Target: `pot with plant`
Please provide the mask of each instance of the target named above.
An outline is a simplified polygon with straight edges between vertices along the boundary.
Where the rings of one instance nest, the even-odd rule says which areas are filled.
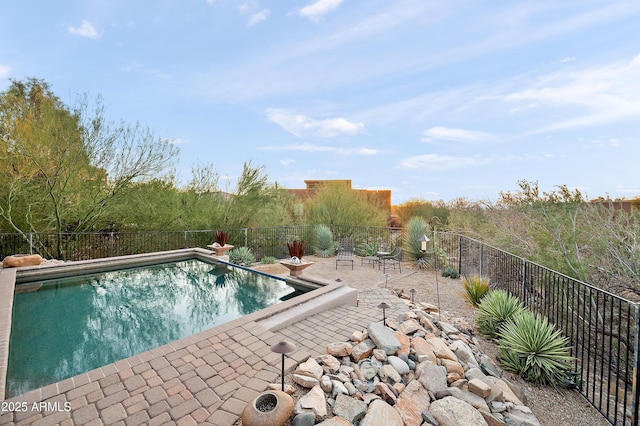
[[[226,254],[226,252],[234,248],[234,246],[227,243],[228,238],[228,234],[226,231],[218,230],[215,234],[215,241],[213,244],[206,246],[213,251],[215,256],[222,256]]]
[[[279,262],[290,270],[290,275],[296,277],[298,276],[303,272],[301,271],[314,263],[302,260],[305,251],[306,245],[303,241],[295,240],[291,243],[287,242],[287,247],[290,258],[286,260],[282,260]]]

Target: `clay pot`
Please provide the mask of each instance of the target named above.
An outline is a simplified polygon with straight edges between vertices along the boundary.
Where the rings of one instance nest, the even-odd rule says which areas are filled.
[[[242,422],[243,426],[281,426],[285,424],[293,412],[294,404],[292,397],[284,392],[280,391],[268,391],[260,394],[252,401],[247,404],[242,414]]]

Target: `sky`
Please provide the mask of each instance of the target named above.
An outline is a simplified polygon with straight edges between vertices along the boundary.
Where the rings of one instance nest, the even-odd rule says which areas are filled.
[[[634,198],[640,196],[640,6],[639,0],[394,0],[144,0],[4,1],[0,13],[0,91],[9,87],[10,81],[34,77],[45,80],[62,100],[70,104],[79,94],[102,97],[108,118],[145,125],[180,148],[175,170],[181,182],[189,181],[192,166],[212,165],[224,179],[235,182],[245,161],[264,168],[269,180],[287,188],[305,188],[304,179],[351,179],[354,188],[391,190],[393,205],[417,199],[450,201],[459,197],[496,201],[500,192],[517,190],[519,180],[537,181],[541,190],[549,191],[559,184],[580,190],[588,197]]]

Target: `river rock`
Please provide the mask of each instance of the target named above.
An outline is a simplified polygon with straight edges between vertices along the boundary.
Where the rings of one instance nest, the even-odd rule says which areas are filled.
[[[533,413],[528,407],[521,405],[516,405],[511,410],[503,412],[504,420],[507,425],[530,426],[540,426],[539,422]]]
[[[479,367],[478,362],[477,362],[472,350],[467,344],[460,340],[452,342],[451,347],[457,357],[459,361],[465,364],[470,367]]]
[[[364,360],[359,364],[359,368],[361,372],[366,380],[371,380],[377,375],[377,371],[369,360]]]
[[[328,354],[320,356],[323,369],[328,373],[336,373],[339,369],[341,365],[339,360],[332,355]]]
[[[322,375],[320,382],[320,385],[323,391],[328,393],[332,391],[332,382],[330,378],[326,375]]]
[[[435,365],[428,362],[417,364],[416,369],[416,376],[418,381],[430,392],[434,393],[448,389],[447,380],[447,372],[444,367]]]
[[[337,395],[341,394],[348,395],[348,391],[342,382],[341,382],[337,380],[332,380],[332,395],[335,399]]]
[[[404,426],[403,420],[398,412],[391,406],[384,401],[377,398],[376,400],[372,401],[364,417],[360,422],[360,426]]]
[[[327,346],[327,354],[331,355],[335,357],[343,357],[351,355],[352,349],[352,345],[347,342],[335,342],[337,343],[332,343]]]
[[[312,377],[318,380],[321,378],[324,373],[323,369],[314,358],[309,358],[308,360],[298,365],[295,371],[295,374],[307,376]]]
[[[401,347],[400,343],[396,337],[392,329],[378,323],[372,323],[367,326],[370,339],[374,342],[376,347],[385,351],[386,355],[394,355]]]
[[[421,329],[420,324],[412,318],[401,323],[398,328],[398,332],[402,333],[406,335],[409,335]]]
[[[311,426],[315,425],[316,419],[316,415],[311,411],[305,411],[298,414],[293,418],[292,422],[292,426]]]
[[[428,410],[438,422],[440,426],[467,426],[471,425],[478,426],[488,426],[482,415],[473,407],[469,404],[452,396],[449,396],[432,402]]]
[[[401,375],[403,375],[409,373],[410,369],[408,364],[404,361],[398,357],[394,356],[389,356],[387,361],[388,361],[391,366]]]
[[[404,355],[408,356],[410,352],[410,340],[408,336],[407,335],[397,331],[394,334],[398,340],[401,346],[399,350],[397,352],[398,356]]]
[[[402,379],[400,375],[396,369],[391,365],[387,364],[382,367],[378,373],[380,377],[384,382],[392,384],[400,382]]]
[[[437,358],[444,359],[442,358],[452,360],[457,362],[459,360],[456,356],[449,348],[445,341],[439,338],[431,338],[426,341],[431,347],[433,352]]]
[[[294,382],[305,388],[312,388],[317,385],[319,384],[319,380],[313,377],[304,375],[297,374],[293,374],[292,378]]]
[[[357,344],[357,345],[352,348],[351,356],[354,362],[358,362],[370,356],[376,347],[376,345],[373,340],[367,339]]]

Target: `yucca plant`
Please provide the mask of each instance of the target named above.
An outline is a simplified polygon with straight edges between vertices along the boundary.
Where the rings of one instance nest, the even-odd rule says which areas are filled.
[[[498,334],[503,323],[513,317],[524,309],[519,299],[504,290],[493,290],[488,293],[480,302],[477,309],[477,323],[480,333],[486,337],[495,339],[499,337]]]
[[[570,364],[574,358],[569,355],[568,338],[561,335],[560,331],[544,317],[535,315],[528,309],[516,315],[504,323],[499,333],[500,340],[498,350],[499,357],[504,368],[518,374],[525,379],[535,384],[550,384],[555,385],[564,381],[566,371],[570,369]]]
[[[304,255],[305,251],[306,245],[304,241],[295,240],[291,243],[287,242],[287,246],[289,255],[290,257],[294,257],[294,256],[301,260]]]
[[[272,264],[276,263],[276,258],[272,256],[265,256],[261,259],[261,263],[264,264]]]
[[[248,247],[239,247],[229,251],[229,262],[238,265],[245,266],[249,266],[256,262],[255,257]]]
[[[315,242],[313,248],[315,255],[321,257],[326,258],[334,254],[338,247],[338,243],[333,240],[333,235],[331,229],[327,225],[319,224],[321,225],[316,225],[314,229],[315,233]]]
[[[418,269],[426,269],[431,259],[433,259],[433,244],[428,242],[426,251],[422,251],[421,243],[420,239],[425,235],[430,233],[429,226],[423,217],[419,216],[415,216],[410,218],[406,226],[406,235],[403,244],[403,250],[409,261],[413,261]]]
[[[482,298],[488,293],[489,289],[489,281],[477,275],[475,275],[470,278],[464,277],[466,278],[461,279],[465,289],[465,296],[466,300],[470,302],[473,306],[477,308]],[[454,270],[456,273],[458,272]]]

